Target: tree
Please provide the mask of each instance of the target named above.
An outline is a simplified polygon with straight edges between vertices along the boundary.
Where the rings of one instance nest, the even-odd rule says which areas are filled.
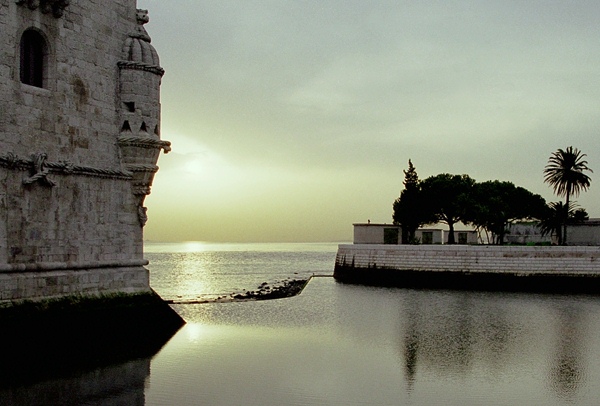
[[[393,203],[393,223],[401,226],[402,232],[402,243],[407,244],[415,241],[415,232],[420,226],[428,222],[428,217],[421,202],[421,191],[420,184],[417,172],[410,159],[408,160],[408,169],[403,171],[404,175],[404,179],[403,183],[404,187],[399,196]]]
[[[580,222],[587,219],[587,212],[583,209],[574,209],[577,207],[575,202],[569,202],[569,206],[567,206],[562,202],[552,202],[547,205],[543,216],[540,220],[539,225],[542,235],[548,235],[556,237],[558,245],[563,245],[563,227],[565,219],[566,218],[570,219],[570,222]]]
[[[515,186],[512,182],[494,180],[475,184],[473,190],[473,205],[467,220],[477,228],[484,229],[492,234],[492,242],[502,246],[507,229],[511,223],[518,220],[533,219],[541,219],[544,215],[547,206],[545,200],[539,195],[533,193],[521,187]]]
[[[589,219],[589,216],[587,212],[584,208],[579,208],[575,210],[574,209],[573,213],[569,217],[569,224],[579,224],[584,222]]]
[[[565,202],[564,207],[568,208],[570,204],[571,195],[577,197],[581,191],[587,190],[590,186],[591,179],[584,171],[594,172],[587,166],[588,162],[584,158],[587,154],[582,154],[578,149],[571,146],[565,150],[559,149],[550,156],[548,163],[544,170],[544,181],[554,188],[554,193],[558,196],[565,196]],[[563,226],[562,239],[562,245],[567,245],[567,232],[568,210],[563,210],[563,215],[562,224]]]
[[[471,195],[475,181],[467,175],[453,175],[445,173],[430,177],[422,181],[420,185],[421,187],[422,205],[425,212],[429,214],[429,219],[427,223],[441,222],[448,225],[449,231],[447,244],[455,244],[454,231],[454,224],[461,222],[467,223],[468,222],[473,203]]]

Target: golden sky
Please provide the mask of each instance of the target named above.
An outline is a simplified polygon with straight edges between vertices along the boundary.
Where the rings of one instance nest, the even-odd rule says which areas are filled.
[[[421,179],[444,172],[469,175],[478,181],[508,180],[552,201],[558,200],[543,182],[542,172],[552,151],[572,145],[586,153],[590,168],[600,171],[600,3],[596,0],[463,1],[341,0],[138,0],[138,7],[149,10],[150,22],[146,26],[166,71],[162,84],[162,138],[173,142],[173,152],[161,156],[151,195],[146,198],[149,220],[144,230],[147,241],[351,241],[353,222],[391,222],[392,204],[402,188],[403,172],[411,158]],[[592,173],[592,188],[577,199],[592,217],[600,217],[600,190]]]

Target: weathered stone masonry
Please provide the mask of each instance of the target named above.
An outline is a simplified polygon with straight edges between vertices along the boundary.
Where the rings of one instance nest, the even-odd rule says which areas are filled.
[[[0,301],[56,297],[67,295],[149,291],[148,271],[144,268],[142,230],[147,219],[144,198],[149,195],[159,153],[170,151],[170,143],[160,139],[160,82],[164,72],[144,26],[148,21],[147,12],[136,9],[136,0],[86,1],[44,0],[33,1],[0,0]]]
[[[341,281],[405,287],[444,288],[498,290],[553,291],[557,292],[578,291],[593,293],[600,293],[600,247],[514,246],[454,245],[394,245],[355,244],[339,246],[336,258],[334,277]]]
[[[600,273],[600,247],[512,246],[502,246],[482,245],[478,246],[456,245],[434,245],[430,246],[416,245],[391,246],[387,245],[353,245],[339,245],[335,264],[344,264],[366,269],[375,268],[405,270],[418,270],[437,271],[537,273],[543,272],[568,273]]]

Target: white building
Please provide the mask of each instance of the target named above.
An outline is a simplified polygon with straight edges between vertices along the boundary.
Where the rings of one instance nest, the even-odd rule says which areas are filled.
[[[354,234],[354,244],[392,244],[394,245],[401,244],[401,226],[390,224],[378,224],[370,223],[357,223],[353,224]],[[421,228],[416,231],[415,238],[422,244],[443,244],[447,242],[449,230],[434,228]],[[472,230],[455,230],[454,233],[456,244],[478,244],[478,237],[476,232]]]

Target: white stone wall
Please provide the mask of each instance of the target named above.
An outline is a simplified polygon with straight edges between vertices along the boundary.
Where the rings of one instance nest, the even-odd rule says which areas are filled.
[[[567,227],[567,241],[569,245],[596,246],[600,246],[600,224],[596,223],[592,224],[584,224],[586,223],[578,225],[571,225]]]
[[[18,5],[12,0],[0,0],[2,34],[0,38],[0,72],[2,76],[0,87],[0,143],[5,151],[24,157],[39,152],[46,152],[50,161],[68,160],[76,164],[111,169],[120,169],[117,146],[115,140],[118,123],[117,104],[118,73],[117,62],[123,58],[122,49],[128,34],[136,28],[136,0],[86,1],[72,1],[61,18],[55,18],[52,13],[44,14],[39,10],[31,10],[24,5]],[[40,31],[46,39],[48,47],[48,71],[45,85],[42,89],[22,84],[19,78],[19,44],[22,33],[31,26]]]
[[[126,180],[55,174],[48,175],[56,184],[53,188],[37,184],[23,185],[23,180],[28,172],[10,171],[3,189],[8,196],[3,212],[10,220],[4,223],[6,231],[4,242],[8,248],[5,252],[6,264],[25,263],[66,262],[73,263],[110,260],[119,261],[134,258],[141,259],[143,255],[142,234],[130,182]]]
[[[10,0],[0,0],[0,301],[106,292],[149,291],[147,272],[143,267],[143,225],[145,221],[144,197],[149,191],[158,154],[168,143],[159,141],[160,112],[159,91],[162,69],[155,66],[120,72],[119,63],[127,59],[126,42],[143,31],[136,8],[136,0],[87,1],[71,1],[60,17]],[[43,88],[26,85],[20,82],[20,40],[24,30],[36,29],[46,41],[47,50]],[[123,146],[119,142],[124,116],[131,120],[137,137],[142,121],[148,128],[147,132],[154,138],[126,148],[138,148],[142,155],[137,174],[123,160]],[[135,110],[130,112],[124,101],[135,101]],[[129,162],[138,158],[129,156]]]
[[[150,292],[148,271],[142,266],[128,266],[125,265],[121,267],[58,270],[42,270],[18,272],[0,272],[0,302],[6,302],[19,301],[24,299],[31,300],[49,299],[70,296],[84,295],[89,296],[116,293],[145,293]]]
[[[385,268],[403,270],[489,272],[534,273],[539,272],[574,273],[600,273],[600,247],[572,247],[522,246],[516,247],[498,246],[414,245],[355,245],[340,245],[337,252],[336,265],[360,268]]]

